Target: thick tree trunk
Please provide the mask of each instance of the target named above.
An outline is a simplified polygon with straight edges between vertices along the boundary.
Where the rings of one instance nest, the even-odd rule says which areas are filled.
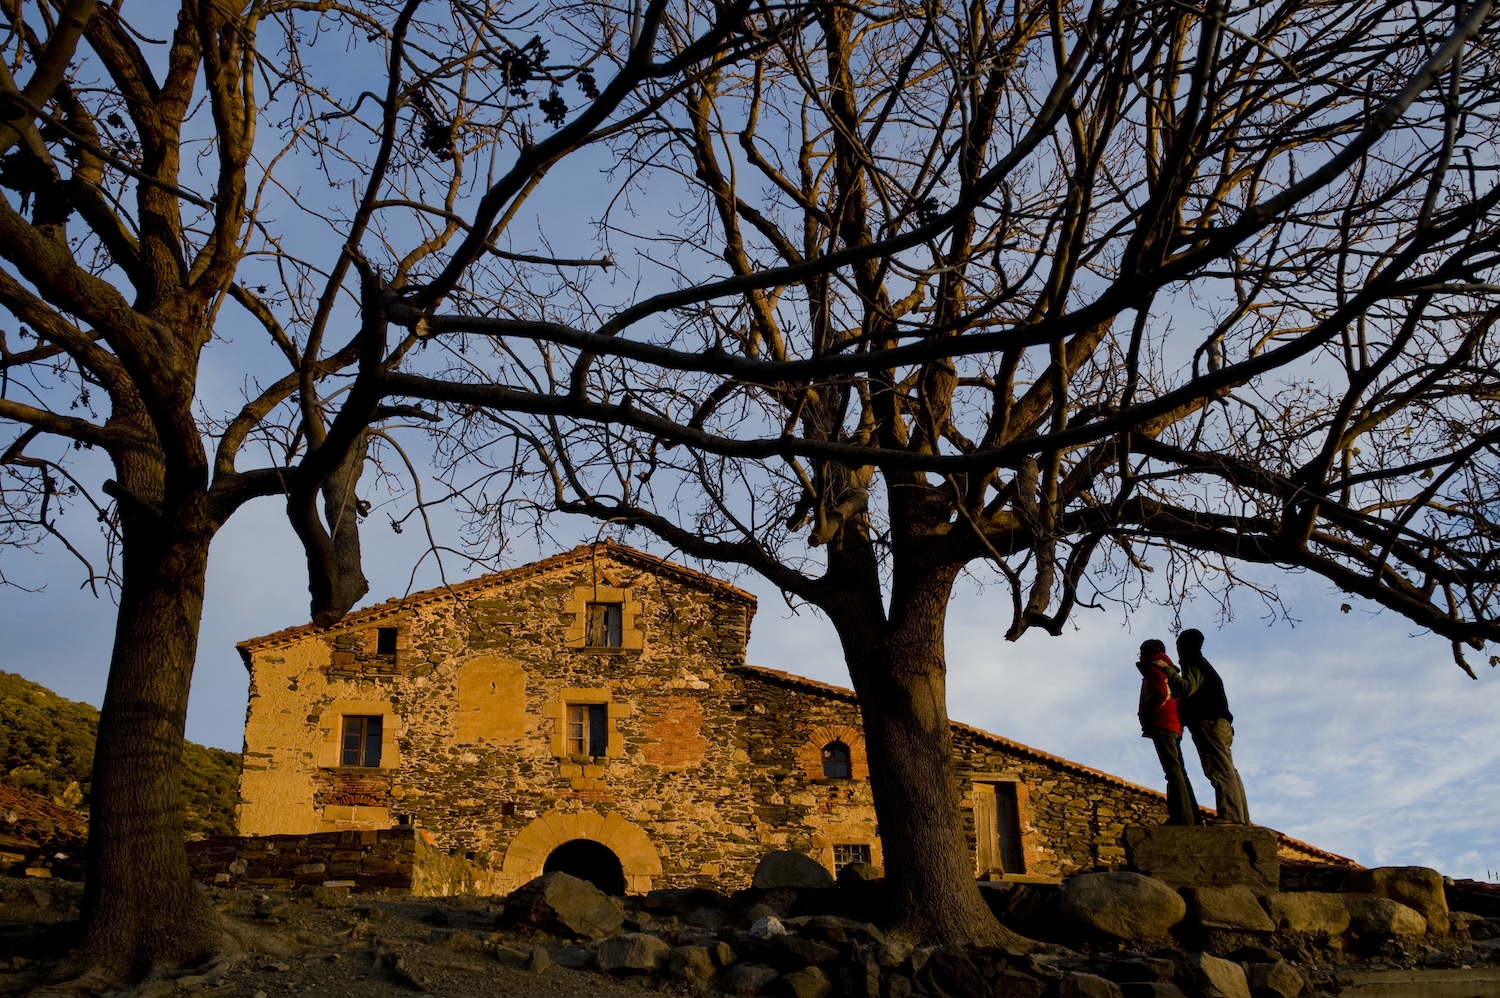
[[[213,531],[201,490],[154,515],[123,501],[126,535],[117,628],[95,755],[84,911],[84,964],[108,975],[140,973],[156,965],[181,965],[211,954],[220,944],[219,921],[191,879],[184,844],[180,767],[190,683],[196,654],[209,546]]]
[[[1021,939],[997,922],[976,887],[976,869],[961,810],[946,701],[944,631],[947,603],[960,566],[942,566],[895,585],[888,620],[883,620],[877,604],[862,614],[833,614],[860,702],[895,932],[919,941],[980,945],[1017,944]]]

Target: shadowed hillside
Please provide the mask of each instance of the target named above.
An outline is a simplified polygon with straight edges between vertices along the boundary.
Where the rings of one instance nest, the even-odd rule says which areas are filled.
[[[40,794],[69,807],[87,811],[99,712],[94,706],[61,698],[42,686],[14,674],[0,671],[0,782]],[[232,832],[241,757],[237,754],[188,742],[185,746],[183,764],[184,828],[190,836]]]

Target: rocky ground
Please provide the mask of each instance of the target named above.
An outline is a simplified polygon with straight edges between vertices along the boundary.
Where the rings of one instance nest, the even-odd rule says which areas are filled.
[[[119,994],[158,998],[176,994],[245,996],[550,995],[704,994],[825,996],[986,995],[1014,996],[1253,995],[1500,994],[1500,919],[1447,912],[1445,931],[1432,931],[1439,916],[1374,893],[1336,894],[1312,891],[1259,896],[1231,889],[1173,889],[1136,873],[1103,872],[1076,878],[1065,887],[986,884],[986,895],[1001,920],[1032,939],[1007,949],[913,948],[881,932],[881,883],[851,874],[838,885],[761,887],[726,895],[703,889],[653,891],[645,897],[611,898],[567,874],[550,874],[504,898],[428,898],[348,894],[326,889],[264,893],[223,888],[208,890],[212,902],[252,950],[181,974],[155,976]],[[33,989],[70,943],[82,890],[76,882],[9,879],[0,882],[0,994]],[[1359,885],[1433,904],[1411,892],[1431,879],[1404,873]],[[798,882],[796,861],[785,860],[780,882]]]

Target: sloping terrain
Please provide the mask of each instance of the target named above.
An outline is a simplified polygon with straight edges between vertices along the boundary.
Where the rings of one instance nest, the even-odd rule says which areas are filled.
[[[87,812],[99,712],[94,706],[61,698],[46,688],[15,674],[0,671],[0,783],[36,793],[68,808]],[[185,808],[184,829],[189,836],[231,833],[241,759],[238,754],[187,742],[184,749],[182,783]]]

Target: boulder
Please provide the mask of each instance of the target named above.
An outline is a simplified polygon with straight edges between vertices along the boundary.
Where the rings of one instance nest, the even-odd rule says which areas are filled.
[[[1340,887],[1340,893],[1375,894],[1396,901],[1420,913],[1426,920],[1430,931],[1445,934],[1448,930],[1448,908],[1442,875],[1433,869],[1418,867],[1383,867],[1372,869],[1354,871],[1347,876]]]
[[[1258,995],[1272,994],[1285,998],[1299,998],[1305,987],[1305,981],[1299,972],[1285,961],[1270,963],[1248,963],[1248,982],[1253,992]]]
[[[777,917],[773,915],[767,915],[756,920],[749,929],[749,935],[753,938],[759,940],[767,940],[781,936],[789,935],[788,931]]]
[[[989,993],[990,989],[981,971],[962,948],[955,946],[944,946],[928,949],[926,958],[918,971],[917,960],[913,959],[914,983],[922,993],[930,995],[980,995]]]
[[[1162,936],[1185,916],[1186,904],[1182,897],[1165,884],[1152,878],[1129,872],[1086,873],[1073,878],[1064,886],[1060,906],[1062,914],[1092,929],[1120,939],[1148,939]]]
[[[686,945],[673,948],[668,957],[668,966],[673,974],[691,982],[706,981],[713,976],[717,969],[712,955],[706,946],[696,945]]]
[[[1131,982],[1121,985],[1126,998],[1185,998],[1184,992],[1173,983],[1169,982],[1150,981],[1148,982]]]
[[[1035,977],[1013,970],[1005,969],[997,972],[992,981],[994,994],[1010,998],[1038,998],[1046,992],[1048,985]]]
[[[861,862],[846,863],[840,870],[837,879],[838,886],[855,886],[880,880],[880,869],[872,864]]]
[[[1245,885],[1260,893],[1277,890],[1279,885],[1279,868],[1276,836],[1268,829],[1245,825],[1177,826],[1128,826],[1123,834],[1127,858],[1133,869],[1176,887]]]
[[[525,924],[561,934],[600,939],[620,932],[624,918],[623,907],[589,882],[562,872],[552,872],[531,881],[519,888],[506,899],[502,922],[507,925]]]
[[[1299,933],[1326,933],[1331,936],[1341,935],[1350,925],[1349,911],[1341,895],[1316,892],[1272,893],[1265,898],[1265,906],[1270,918],[1279,931]]]
[[[1186,956],[1186,974],[1192,987],[1184,989],[1189,993],[1208,998],[1252,998],[1244,967],[1239,964],[1204,953],[1191,953]]]
[[[1059,983],[1057,994],[1062,998],[1123,998],[1123,992],[1120,985],[1103,977],[1085,973],[1067,972]]]
[[[748,962],[736,965],[724,975],[722,981],[724,990],[730,994],[738,996],[751,996],[759,994],[762,988],[779,976],[778,972],[768,965]]]
[[[1421,935],[1427,931],[1426,919],[1417,911],[1392,899],[1379,895],[1340,892],[1351,916],[1351,927],[1360,932],[1381,935]]]
[[[1249,887],[1241,884],[1224,887],[1201,887],[1183,888],[1183,893],[1193,918],[1201,927],[1250,932],[1272,932],[1276,927]]]
[[[780,983],[796,998],[825,998],[832,992],[832,983],[822,970],[813,966],[809,966],[783,976]]]
[[[608,938],[599,944],[595,953],[598,969],[604,973],[653,972],[666,962],[671,946],[658,937],[645,933],[626,933]]]
[[[766,855],[757,866],[752,885],[756,889],[766,890],[780,888],[804,889],[830,888],[835,886],[834,878],[825,867],[803,854],[789,851],[776,851]]]

